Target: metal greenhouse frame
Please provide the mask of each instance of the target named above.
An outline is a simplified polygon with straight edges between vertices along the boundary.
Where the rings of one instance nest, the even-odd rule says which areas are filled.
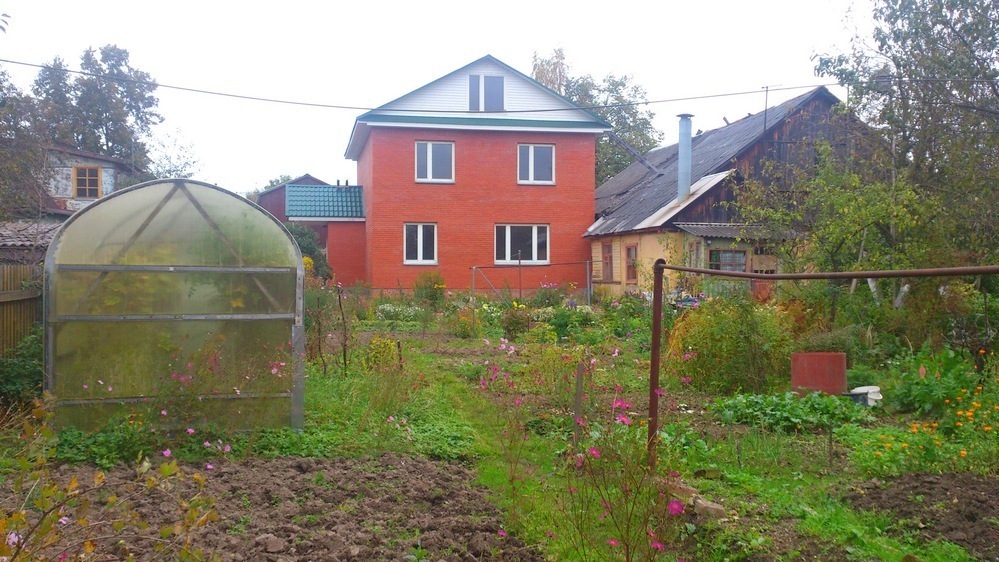
[[[91,429],[123,416],[154,416],[162,425],[180,427],[209,423],[236,429],[289,425],[300,430],[304,415],[303,262],[297,244],[280,222],[255,204],[231,192],[203,182],[177,179],[152,181],[112,193],[80,211],[62,225],[49,248],[45,262],[45,390],[54,396],[56,424]]]

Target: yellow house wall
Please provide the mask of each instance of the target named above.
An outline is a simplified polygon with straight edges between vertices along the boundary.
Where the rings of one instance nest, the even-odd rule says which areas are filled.
[[[692,267],[707,268],[709,264],[709,250],[714,249],[734,249],[747,251],[747,271],[776,269],[774,256],[754,256],[752,243],[715,239],[710,246],[701,238],[681,232],[629,234],[591,240],[591,254],[593,262],[592,277],[595,286],[607,288],[614,295],[636,290],[650,291],[652,287],[654,262],[663,257],[667,263]],[[625,279],[626,249],[629,245],[636,245],[638,249],[638,261],[637,282],[630,283]],[[613,280],[608,282],[603,281],[602,247],[607,241],[613,245],[614,260],[613,265]],[[669,291],[680,286],[683,273],[670,270],[665,270],[665,290]]]

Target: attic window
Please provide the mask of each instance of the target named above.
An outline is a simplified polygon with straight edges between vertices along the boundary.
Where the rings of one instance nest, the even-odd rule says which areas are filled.
[[[502,76],[469,75],[469,111],[504,111],[504,80]]]
[[[95,199],[101,197],[101,168],[97,167],[85,167],[79,166],[74,168],[74,175],[75,197],[83,199]]]

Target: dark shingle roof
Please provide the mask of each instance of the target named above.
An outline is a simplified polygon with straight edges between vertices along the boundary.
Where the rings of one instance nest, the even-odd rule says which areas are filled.
[[[677,198],[677,143],[669,146],[655,149],[646,154],[646,158],[660,170],[660,175],[653,172],[637,161],[596,189],[596,212],[603,218],[588,231],[587,236],[596,236],[626,232]],[[766,131],[778,126],[780,122],[818,96],[826,96],[834,102],[839,101],[824,87],[819,87],[760,113],[751,115],[723,127],[708,131],[692,138],[691,177],[693,183],[707,175],[729,169],[733,160],[763,137]]]
[[[19,221],[13,222],[0,222],[0,247],[16,248],[47,247],[53,239],[55,232],[59,227],[60,223],[43,223]]]
[[[296,218],[364,218],[363,190],[361,186],[303,185],[288,183],[286,187],[286,214],[292,221]]]
[[[764,236],[760,228],[745,224],[737,223],[673,223],[677,228],[690,234],[704,238],[732,238],[753,239],[760,238]]]

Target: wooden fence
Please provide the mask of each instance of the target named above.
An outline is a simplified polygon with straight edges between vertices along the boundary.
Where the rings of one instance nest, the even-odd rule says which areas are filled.
[[[15,265],[0,265],[0,355],[9,356],[20,340],[30,333],[33,325],[42,321],[42,270],[41,266]]]

